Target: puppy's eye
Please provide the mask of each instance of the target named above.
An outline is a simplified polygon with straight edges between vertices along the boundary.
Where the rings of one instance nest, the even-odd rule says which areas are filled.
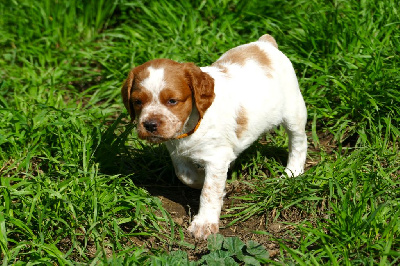
[[[175,99],[169,99],[167,102],[167,104],[172,106],[177,104],[178,101]]]
[[[133,102],[134,105],[137,106],[141,106],[142,105],[142,101],[138,99],[134,99]]]

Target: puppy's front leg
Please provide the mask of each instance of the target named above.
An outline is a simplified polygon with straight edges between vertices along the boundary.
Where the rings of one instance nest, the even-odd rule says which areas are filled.
[[[200,198],[200,204],[199,213],[194,218],[188,229],[195,238],[206,239],[211,234],[216,234],[219,230],[219,221],[225,190],[225,186],[227,175],[227,173],[229,162],[222,165],[211,164],[211,163],[205,166],[206,175]]]

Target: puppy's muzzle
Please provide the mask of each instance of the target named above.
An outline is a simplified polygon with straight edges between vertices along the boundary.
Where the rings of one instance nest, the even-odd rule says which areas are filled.
[[[144,122],[143,123],[144,128],[149,132],[152,133],[156,132],[158,128],[160,123],[158,123],[160,122],[154,119],[149,119],[151,120],[148,120]]]

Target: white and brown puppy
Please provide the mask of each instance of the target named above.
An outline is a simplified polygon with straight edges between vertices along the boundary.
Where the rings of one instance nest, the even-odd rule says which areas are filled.
[[[200,68],[192,63],[180,63],[166,59],[153,60],[132,69],[122,88],[123,101],[132,119],[137,118],[139,137],[153,143],[165,142],[173,163],[176,174],[181,181],[191,187],[202,188],[199,212],[194,218],[188,230],[197,238],[206,238],[211,234],[217,233],[219,229],[219,219],[223,200],[228,168],[241,152],[254,142],[263,133],[280,124],[284,126],[289,136],[289,155],[286,173],[290,176],[296,176],[303,173],[306,156],[307,144],[305,129],[307,113],[294,70],[290,61],[279,49],[273,37],[264,34],[258,41],[239,46],[228,51],[210,66]]]

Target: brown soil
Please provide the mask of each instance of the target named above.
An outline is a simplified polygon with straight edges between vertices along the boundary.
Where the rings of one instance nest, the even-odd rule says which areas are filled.
[[[207,253],[207,241],[203,240],[196,240],[186,231],[193,216],[197,213],[199,204],[200,190],[197,190],[182,186],[174,187],[159,187],[153,186],[151,187],[146,187],[150,194],[161,199],[163,207],[167,210],[176,224],[180,225],[184,229],[185,241],[195,246],[195,248],[187,248],[180,246],[175,247],[175,249],[182,249],[187,251],[190,260],[198,260],[203,255]],[[230,226],[225,226],[233,220],[232,218],[223,218],[220,222],[220,233],[226,237],[231,237],[236,236],[245,242],[252,240],[264,245],[269,252],[271,259],[280,253],[279,244],[271,240],[271,236],[260,234],[256,234],[255,231],[265,231],[272,234],[277,237],[284,237],[289,229],[293,229],[282,223],[282,217],[273,223],[274,218],[274,211],[267,216],[253,216],[249,219],[243,222],[238,222]],[[227,193],[221,215],[227,214],[227,209],[241,202],[233,197],[246,194],[246,185],[236,183],[227,185]],[[295,222],[296,215],[281,215],[290,218],[289,222]],[[146,244],[154,247],[155,242]]]

